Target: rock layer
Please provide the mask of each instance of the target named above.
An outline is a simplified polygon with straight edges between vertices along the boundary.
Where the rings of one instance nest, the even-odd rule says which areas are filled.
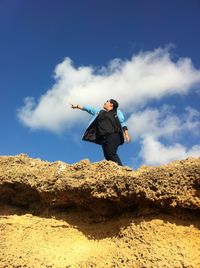
[[[131,210],[138,211],[142,208],[154,207],[171,211],[176,211],[182,209],[200,214],[200,158],[190,158],[180,161],[175,161],[169,164],[158,167],[142,167],[136,171],[132,171],[129,167],[121,167],[112,162],[104,161],[90,164],[89,160],[83,160],[75,164],[71,165],[60,161],[52,163],[38,159],[33,159],[24,154],[16,156],[0,156],[0,202],[7,204],[19,206],[37,211],[52,208],[69,207],[73,206],[84,207],[91,210],[98,215],[111,215],[126,210]]]
[[[90,267],[105,268],[117,267],[152,268],[200,268],[200,208],[199,204],[200,194],[200,159],[187,159],[183,161],[178,161],[159,167],[143,167],[134,172],[129,167],[120,167],[114,163],[105,161],[92,164],[87,160],[71,165],[59,161],[52,163],[30,158],[26,155],[0,157],[0,267],[15,268],[19,267],[34,268],[67,268],[86,268]]]

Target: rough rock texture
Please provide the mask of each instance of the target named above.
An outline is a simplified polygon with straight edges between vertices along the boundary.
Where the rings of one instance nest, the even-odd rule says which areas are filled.
[[[129,167],[120,167],[114,163],[105,161],[91,164],[87,159],[73,165],[67,164],[59,161],[52,163],[30,158],[24,154],[16,156],[0,156],[0,268],[15,268],[19,267],[34,268],[67,268],[80,268],[97,267],[101,268],[120,267],[147,268],[200,268],[200,159],[191,158],[158,167],[143,167],[136,171],[132,171]]]
[[[37,209],[42,208],[74,206],[75,205],[91,209],[97,214],[106,215],[114,214],[128,208],[136,209],[140,207],[144,207],[155,206],[166,209],[179,208],[194,210],[199,214],[200,206],[200,159],[195,159],[191,158],[181,161],[176,161],[170,164],[158,167],[143,167],[136,171],[132,171],[129,167],[121,167],[114,163],[109,161],[104,161],[92,164],[87,160],[83,160],[78,163],[71,165],[61,162],[57,162],[51,163],[42,161],[39,159],[32,159],[23,154],[15,157],[11,156],[8,157],[4,156],[0,158],[0,202]]]

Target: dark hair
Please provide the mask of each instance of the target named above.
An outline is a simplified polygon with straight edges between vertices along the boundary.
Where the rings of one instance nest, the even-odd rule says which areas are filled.
[[[110,99],[110,103],[113,104],[113,110],[117,110],[117,109],[119,106],[118,102],[116,100],[112,99]]]

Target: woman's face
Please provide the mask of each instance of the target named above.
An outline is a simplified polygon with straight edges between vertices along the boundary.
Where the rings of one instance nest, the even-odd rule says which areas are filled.
[[[108,100],[104,103],[103,108],[108,111],[113,109],[113,104],[109,101],[111,100]]]

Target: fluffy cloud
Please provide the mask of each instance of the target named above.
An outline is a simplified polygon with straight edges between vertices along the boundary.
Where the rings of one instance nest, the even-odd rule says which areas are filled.
[[[140,155],[144,161],[145,164],[150,165],[158,165],[170,162],[171,161],[178,159],[184,159],[189,156],[198,157],[200,156],[200,145],[195,145],[191,148],[190,149],[186,149],[186,147],[178,143],[172,145],[168,145],[168,146],[163,144],[151,136],[147,136],[143,139],[142,144],[142,148],[140,154]]]
[[[180,143],[179,136],[188,134],[193,135],[200,135],[200,112],[190,107],[185,108],[185,113],[181,115],[177,115],[173,113],[173,107],[165,105],[160,109],[150,108],[145,109],[145,105],[154,100],[158,100],[166,96],[177,94],[181,95],[186,94],[200,85],[200,70],[195,69],[189,58],[180,58],[176,61],[173,60],[169,49],[164,49],[160,48],[153,51],[143,52],[133,56],[130,60],[113,59],[108,65],[97,69],[91,66],[82,66],[75,68],[70,58],[65,58],[64,61],[57,65],[55,69],[55,84],[48,90],[37,101],[32,97],[25,97],[24,104],[18,111],[18,117],[22,123],[32,129],[43,129],[58,133],[71,128],[78,123],[80,125],[87,117],[86,113],[81,113],[70,108],[70,103],[76,103],[98,107],[102,105],[106,99],[113,98],[119,100],[121,109],[130,115],[127,122],[133,139],[141,144],[140,158],[142,159],[143,163],[152,165],[166,163],[172,160],[184,158],[188,156],[200,156],[200,145],[195,145],[189,148]]]
[[[195,135],[200,135],[200,112],[190,107],[185,107],[185,113],[177,115],[173,113],[173,107],[165,105],[159,109],[148,108],[143,111],[136,112],[129,117],[127,121],[131,135],[134,139],[143,138],[149,136],[151,136],[157,139],[160,138],[175,138],[176,135],[182,134],[187,131]]]
[[[173,114],[173,107],[167,106],[163,106],[160,110],[156,109],[152,109],[148,108],[143,111],[140,111],[131,115],[127,122],[128,127],[129,125],[129,130],[134,140],[139,140],[141,144],[141,150],[139,154],[142,159],[144,164],[151,165],[158,165],[169,162],[173,160],[179,159],[183,159],[189,156],[198,157],[200,156],[200,145],[195,145],[188,149],[183,145],[175,141],[185,136],[194,137],[192,136],[200,137],[200,112],[190,107],[187,107],[182,115],[176,116],[178,115]]]
[[[153,51],[143,52],[133,56],[131,60],[126,60],[114,59],[108,65],[97,70],[90,66],[83,66],[75,68],[71,60],[67,58],[55,67],[55,83],[52,88],[48,90],[37,100],[32,97],[25,98],[23,107],[18,110],[18,117],[23,124],[33,129],[45,129],[54,132],[61,132],[84,120],[84,113],[78,113],[70,109],[69,103],[74,103],[87,104],[97,106],[101,105],[107,98],[114,98],[120,101],[120,107],[130,113],[140,106],[144,106],[149,100],[158,99],[171,94],[187,94],[196,84],[200,83],[200,71],[194,68],[189,58],[181,58],[176,62],[172,60],[169,50],[160,48]]]

